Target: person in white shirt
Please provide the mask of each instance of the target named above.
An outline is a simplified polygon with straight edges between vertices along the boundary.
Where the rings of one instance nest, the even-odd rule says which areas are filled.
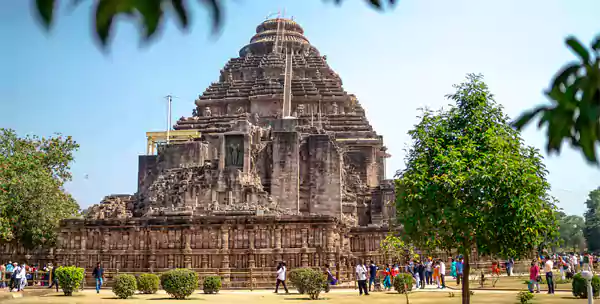
[[[552,260],[548,257],[546,257],[546,260],[544,266],[544,271],[546,274],[546,278],[548,286],[548,294],[554,294],[554,290],[553,273],[553,266],[554,264]]]
[[[367,269],[363,262],[358,262],[356,268],[356,274],[359,291],[359,295],[363,295],[363,291],[365,295],[369,295],[369,294],[366,281],[367,279]]]
[[[19,290],[23,290],[27,284],[26,269],[26,265],[24,264],[22,264],[20,271],[20,276],[21,278],[19,284],[20,282]]]
[[[433,267],[431,257],[425,262],[426,272],[425,270],[426,284],[430,285],[433,284],[432,276],[433,274]]]
[[[284,262],[280,262],[277,268],[277,277],[275,293],[278,293],[278,289],[280,284],[282,284],[285,290],[286,294],[289,293],[285,283],[286,277],[286,265]]]
[[[441,260],[439,261],[440,269],[440,275],[441,287],[443,290],[446,286],[445,283],[445,272],[446,268],[445,267],[445,263]]]

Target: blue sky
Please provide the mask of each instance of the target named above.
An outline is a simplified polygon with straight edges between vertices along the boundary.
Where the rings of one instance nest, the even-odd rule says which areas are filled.
[[[490,88],[510,116],[514,117],[525,109],[546,101],[542,93],[556,70],[575,57],[563,45],[566,35],[574,34],[587,44],[600,29],[597,14],[600,9],[600,0],[497,0],[403,0],[392,10],[382,14],[372,10],[362,1],[348,0],[340,7],[321,0],[226,1],[225,26],[218,36],[210,35],[207,12],[194,1],[193,29],[182,34],[170,19],[159,39],[144,47],[140,42],[137,29],[127,21],[118,23],[109,53],[101,53],[92,40],[91,9],[84,5],[73,11],[61,10],[51,34],[46,34],[31,16],[30,1],[1,0],[0,5],[0,35],[7,44],[0,49],[0,126],[16,129],[20,134],[50,135],[55,132],[71,135],[81,144],[73,166],[74,180],[67,187],[83,208],[98,202],[107,194],[136,192],[137,155],[145,153],[145,132],[166,129],[166,107],[163,96],[170,94],[177,96],[173,106],[173,119],[191,115],[194,99],[212,82],[217,80],[221,68],[252,36],[256,27],[268,13],[284,8],[304,27],[306,36],[328,59],[329,65],[341,75],[346,90],[357,95],[374,127],[384,138],[392,156],[387,163],[388,177],[404,165],[404,148],[410,142],[406,132],[416,123],[417,107],[439,108],[449,103],[443,96],[453,91],[452,85],[462,81],[467,73],[483,73]],[[582,214],[587,193],[600,185],[600,169],[587,165],[579,154],[568,147],[559,155],[546,158],[553,193],[567,213]],[[544,134],[531,127],[522,134],[528,144],[544,149]]]

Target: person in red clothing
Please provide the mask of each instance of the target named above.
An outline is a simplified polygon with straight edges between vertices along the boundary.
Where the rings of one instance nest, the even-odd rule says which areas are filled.
[[[537,261],[533,260],[531,264],[530,271],[530,277],[529,290],[532,294],[534,291],[534,286],[536,286],[536,293],[540,293],[540,286],[539,284],[541,280],[540,271]]]

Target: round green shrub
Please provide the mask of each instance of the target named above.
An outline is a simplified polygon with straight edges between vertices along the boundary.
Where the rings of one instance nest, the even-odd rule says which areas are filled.
[[[140,290],[140,293],[147,294],[154,294],[158,291],[160,284],[160,279],[157,274],[145,273],[140,275],[137,279],[137,287],[139,292]]]
[[[587,287],[587,281],[582,277],[581,273],[577,273],[573,278],[572,283],[572,292],[575,297],[582,298],[588,298]],[[600,294],[600,277],[597,275],[595,275],[592,280],[592,284],[593,294],[594,297],[598,297]]]
[[[205,294],[209,294],[218,293],[220,290],[222,285],[221,281],[221,277],[217,276],[209,276],[204,279],[203,284],[203,291]]]
[[[518,300],[520,304],[526,304],[531,303],[531,299],[532,301],[534,297],[534,294],[528,291],[522,291],[517,294],[517,300]]]
[[[298,289],[299,293],[304,294],[308,294],[311,300],[317,299],[322,291],[326,290],[327,286],[327,277],[322,272],[309,268],[298,268],[291,271],[289,277],[289,281]]]
[[[172,297],[176,299],[183,299],[191,295],[195,291],[198,286],[198,281],[199,281],[197,273],[188,269],[175,269],[162,274],[161,277],[161,284],[164,290]]]
[[[137,282],[135,276],[128,274],[120,274],[115,277],[113,286],[112,291],[115,295],[121,299],[126,299],[134,294],[137,289]]]
[[[306,284],[307,275],[313,270],[309,268],[296,268],[288,273],[288,281],[297,289],[300,294],[304,294],[305,292],[304,286],[308,285]]]
[[[84,277],[84,269],[79,267],[71,266],[64,267],[60,267],[56,269],[55,274],[59,283],[59,285],[62,289],[65,296],[72,296],[73,292],[79,290],[83,281]]]
[[[413,279],[412,275],[411,275],[407,273],[401,273],[399,274],[393,278],[393,285],[395,290],[399,293],[403,294],[411,291],[414,283],[414,279]]]

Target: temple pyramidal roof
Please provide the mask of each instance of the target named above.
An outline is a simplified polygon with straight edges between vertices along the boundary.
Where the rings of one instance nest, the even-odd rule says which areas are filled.
[[[278,113],[268,113],[264,110],[257,110],[259,101],[268,101],[283,100],[285,77],[285,67],[286,53],[292,53],[292,67],[293,75],[291,83],[292,109],[296,117],[310,116],[313,122],[316,116],[322,115],[324,130],[341,131],[348,125],[353,125],[354,137],[381,139],[372,128],[366,117],[363,109],[355,96],[346,92],[343,88],[341,79],[335,71],[329,67],[326,56],[322,56],[304,34],[304,29],[294,20],[282,18],[267,19],[256,27],[256,32],[247,44],[239,50],[239,57],[231,58],[220,72],[218,81],[212,83],[195,101],[196,107],[193,117],[181,118],[174,127],[176,130],[197,129],[205,133],[219,133],[228,131],[226,118],[242,114],[259,114],[261,118],[276,117]],[[206,125],[210,121],[210,128]],[[210,111],[208,115],[204,111]]]

